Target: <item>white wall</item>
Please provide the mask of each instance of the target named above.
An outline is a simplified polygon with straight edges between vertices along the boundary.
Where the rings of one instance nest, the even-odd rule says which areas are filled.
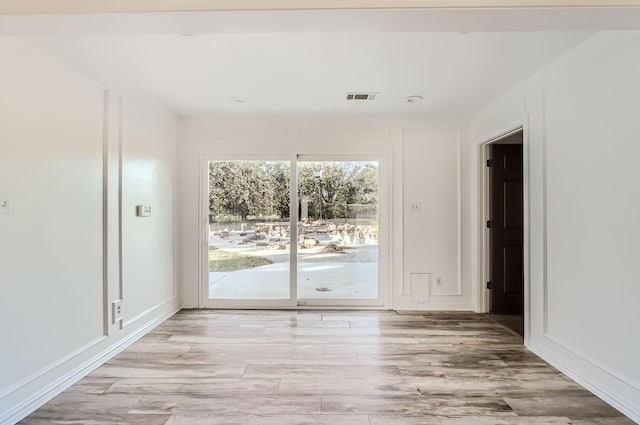
[[[137,104],[136,95],[67,55],[55,60],[50,55],[60,53],[43,45],[38,48],[20,39],[2,38],[0,43],[0,194],[12,195],[12,215],[0,215],[0,423],[13,423],[28,414],[143,334],[178,308],[173,271],[173,212],[175,135],[175,119],[171,114],[146,107],[146,99]],[[124,326],[111,320],[110,302],[123,296]],[[153,217],[146,219],[136,218],[131,207],[148,202],[155,208]],[[122,145],[122,193],[119,186],[120,151]],[[122,194],[124,206],[120,222],[119,198]],[[122,264],[119,260],[121,223],[122,227]],[[118,279],[122,266],[124,281]],[[84,68],[84,74],[71,68]]]
[[[470,288],[464,280],[468,274],[468,256],[459,259],[460,239],[457,217],[460,213],[459,188],[459,161],[460,137],[466,137],[455,124],[426,125],[417,120],[314,118],[219,119],[204,117],[183,118],[179,127],[178,164],[179,248],[179,279],[183,294],[183,307],[191,308],[199,306],[198,289],[200,272],[198,262],[198,239],[203,227],[198,221],[200,177],[200,158],[202,154],[265,154],[282,155],[298,153],[303,154],[378,153],[386,158],[390,176],[388,195],[388,250],[390,259],[387,274],[381,278],[389,287],[385,301],[388,308],[407,309],[472,309]],[[409,272],[426,272],[442,277],[443,286],[436,289],[441,294],[424,297],[402,294],[403,282],[409,278]],[[421,202],[421,213],[409,214],[408,206],[411,201]]]
[[[640,251],[640,200],[638,188],[640,177],[639,157],[640,111],[640,32],[597,34],[476,114],[473,119],[472,142],[472,172],[479,178],[481,174],[480,144],[503,131],[524,124],[529,186],[529,291],[527,295],[530,305],[527,344],[529,348],[635,420],[640,421],[640,314],[637,304],[640,294],[636,269]],[[481,231],[479,214],[474,214],[473,221],[474,275],[476,288],[480,288],[479,247]],[[480,205],[479,186],[473,186],[472,205]]]
[[[153,114],[127,99],[122,100],[122,250],[123,254],[122,275],[122,298],[125,302],[123,306],[125,313],[123,326],[127,326],[146,315],[149,311],[165,303],[173,303],[175,295],[174,280],[174,206],[175,130]],[[151,205],[152,217],[142,218],[136,216],[136,205]]]
[[[403,223],[403,276],[402,285],[398,284],[394,286],[394,308],[409,309],[416,308],[415,304],[437,305],[439,309],[470,309],[471,303],[470,289],[466,283],[463,291],[461,264],[461,212],[460,131],[454,131],[437,133],[426,131],[409,130],[403,132],[402,169],[404,206]],[[404,295],[413,291],[415,282],[410,275],[417,273],[428,273],[429,289],[423,298]],[[419,202],[420,212],[413,212],[410,206]]]

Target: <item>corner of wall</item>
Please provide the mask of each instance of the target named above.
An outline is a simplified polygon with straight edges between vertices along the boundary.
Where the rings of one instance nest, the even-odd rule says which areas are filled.
[[[12,149],[4,158],[8,164],[26,158],[53,166],[38,168],[43,184],[58,177],[65,178],[64,184],[49,183],[47,193],[65,199],[58,201],[70,209],[49,214],[49,226],[69,236],[89,238],[94,244],[64,244],[58,234],[48,240],[56,246],[47,252],[30,251],[30,264],[43,262],[56,250],[67,253],[57,259],[71,262],[66,269],[87,269],[81,274],[68,275],[58,270],[48,271],[44,289],[29,273],[14,273],[12,303],[22,307],[35,304],[33,294],[19,289],[28,288],[43,295],[54,285],[58,294],[75,293],[77,288],[86,288],[90,297],[67,297],[54,306],[61,312],[55,327],[43,326],[52,320],[48,312],[36,307],[29,309],[28,321],[22,322],[35,347],[47,344],[35,361],[16,351],[3,353],[3,361],[12,362],[20,372],[7,379],[8,387],[0,390],[0,424],[11,424],[20,420],[177,312],[181,308],[180,295],[175,276],[175,177],[176,123],[174,114],[85,64],[76,57],[53,47],[12,39],[1,42],[0,55],[5,55],[8,71],[21,82],[2,89],[9,101],[0,104],[17,123],[0,129],[0,140],[26,144],[24,150]],[[29,206],[35,202],[37,215],[48,213],[42,205],[42,193],[38,186],[11,186],[21,204],[12,218],[14,222],[32,229],[8,236],[14,244],[35,238],[41,241],[42,226],[32,226]],[[146,239],[154,239],[157,249],[166,273],[159,279],[151,279],[148,274],[158,265],[143,258],[149,251],[139,252]],[[130,206],[150,202],[159,207],[149,219],[137,217]],[[1,167],[16,182],[27,181],[32,170],[18,167]],[[132,156],[126,149],[136,145],[135,155],[153,159],[154,169],[126,161]],[[122,321],[114,320],[111,302],[124,297],[126,303]],[[139,239],[122,225],[127,221],[138,220],[134,225],[141,233]],[[14,250],[8,255],[14,263],[21,264],[23,250]],[[79,335],[73,340],[56,337],[57,333]],[[47,307],[51,304],[44,296],[37,299]],[[13,332],[8,336],[16,340],[21,334]],[[7,344],[13,351],[22,344]],[[58,174],[46,175],[50,168]],[[55,93],[44,99],[50,89]]]
[[[589,317],[594,315],[593,305],[598,305],[598,325],[607,320],[607,310],[619,308],[610,303],[615,297],[608,297],[608,305],[599,290],[591,290],[592,300],[586,300],[587,293],[573,292],[573,296],[583,296],[578,304],[549,292],[551,279],[555,279],[555,289],[566,288],[567,282],[573,282],[573,287],[586,289],[585,279],[573,269],[562,266],[566,253],[554,257],[556,268],[550,270],[547,251],[554,241],[549,242],[549,236],[556,236],[558,232],[547,228],[549,210],[548,188],[549,170],[555,171],[553,185],[570,183],[577,193],[589,193],[590,188],[579,185],[574,164],[572,169],[558,162],[560,149],[569,152],[567,145],[590,152],[594,164],[601,154],[598,144],[602,143],[602,137],[597,137],[587,145],[585,136],[605,130],[608,138],[625,127],[618,140],[627,140],[627,145],[619,143],[618,147],[634,147],[628,134],[637,134],[637,123],[628,115],[638,98],[627,90],[635,81],[633,69],[637,68],[640,33],[598,33],[551,63],[521,84],[487,105],[472,117],[471,176],[479,182],[472,186],[471,203],[476,209],[471,219],[472,272],[475,286],[481,289],[482,263],[479,253],[481,249],[482,181],[481,154],[482,144],[517,125],[524,125],[527,142],[525,157],[525,173],[530,181],[525,203],[529,235],[526,277],[529,283],[525,309],[525,343],[530,350],[634,420],[640,421],[640,389],[631,377],[637,376],[638,369],[630,365],[629,359],[637,357],[637,344],[630,343],[633,337],[627,334],[600,351],[593,334],[578,341],[581,345],[572,346],[571,338],[578,330],[571,320],[563,320],[578,314]],[[556,193],[553,205],[556,223],[558,211],[567,211],[564,223],[571,223],[572,206],[562,202],[563,193]],[[622,372],[612,372],[619,352],[625,352],[627,368]],[[630,280],[631,272],[622,279],[610,279],[608,291],[614,294],[622,294],[611,286]],[[549,336],[548,327],[562,331],[563,340]],[[603,113],[597,106],[611,102],[614,91],[619,97]],[[619,321],[608,325],[609,331],[602,332],[602,338],[608,337],[618,326]],[[550,298],[555,304],[555,317],[548,317]],[[635,158],[632,149],[621,149],[627,153],[625,158]],[[602,265],[608,260],[602,256],[593,262]],[[576,122],[581,124],[580,136],[576,136]],[[555,168],[550,168],[548,158],[555,159]],[[617,259],[612,269],[621,267]],[[634,168],[626,161],[625,169]],[[615,161],[615,167],[620,167],[620,161]],[[593,272],[590,266],[587,276]],[[585,227],[582,233],[589,234]]]

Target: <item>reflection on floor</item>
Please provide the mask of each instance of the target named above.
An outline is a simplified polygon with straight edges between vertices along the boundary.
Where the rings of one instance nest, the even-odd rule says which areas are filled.
[[[494,314],[490,314],[490,317],[497,322],[503,325],[512,330],[521,336],[524,336],[524,317],[521,315],[514,315]]]
[[[120,354],[41,408],[21,423],[29,424],[262,425],[583,425],[591,424],[610,425],[633,424],[618,412],[522,347],[521,339],[482,313],[439,313],[400,315],[393,312],[305,311],[210,311],[194,310],[180,312]]]

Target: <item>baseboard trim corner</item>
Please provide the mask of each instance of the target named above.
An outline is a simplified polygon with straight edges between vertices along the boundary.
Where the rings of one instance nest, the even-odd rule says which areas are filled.
[[[590,369],[597,370],[597,373],[610,376],[612,380],[618,380],[618,377],[612,375],[597,365],[574,353],[584,364],[583,367],[576,367],[560,355],[531,339],[527,345],[528,349],[588,390],[619,411],[635,422],[640,423],[640,405],[635,403],[613,389],[602,384],[594,375],[585,369]]]
[[[121,339],[114,344],[83,363],[58,379],[55,380],[44,387],[39,391],[26,399],[0,416],[0,425],[13,425],[26,417],[87,375],[127,348],[156,327],[178,312],[181,308],[177,300],[169,309],[155,319],[137,329]]]

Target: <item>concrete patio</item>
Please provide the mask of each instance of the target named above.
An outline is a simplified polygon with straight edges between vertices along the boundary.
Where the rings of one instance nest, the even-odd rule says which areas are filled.
[[[298,266],[298,298],[331,299],[378,299],[378,264],[371,262],[300,262]],[[289,263],[282,262],[254,268],[230,272],[209,272],[209,298],[214,299],[289,299],[289,284],[290,272]]]

